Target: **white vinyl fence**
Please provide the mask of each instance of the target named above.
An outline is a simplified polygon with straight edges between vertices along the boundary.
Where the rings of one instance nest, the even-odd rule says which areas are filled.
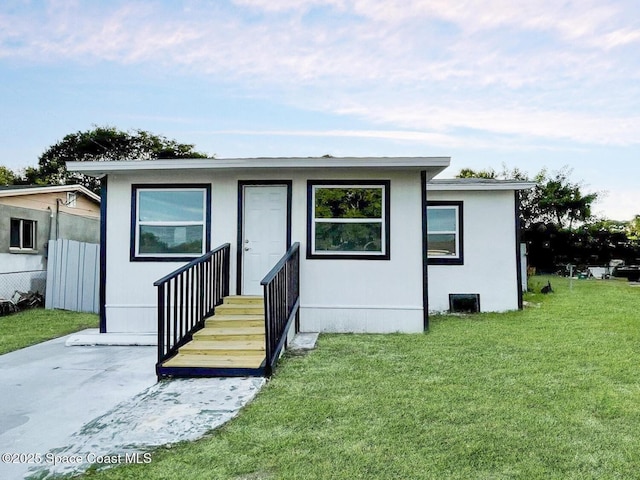
[[[61,239],[49,241],[45,303],[46,308],[51,309],[57,308],[74,311],[99,313],[99,245]]]

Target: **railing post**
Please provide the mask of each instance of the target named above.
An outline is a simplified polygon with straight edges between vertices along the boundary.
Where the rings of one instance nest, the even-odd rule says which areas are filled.
[[[157,298],[158,306],[157,310],[158,324],[158,362],[160,362],[164,355],[164,351],[165,347],[164,342],[164,327],[165,323],[164,319],[165,311],[165,298],[164,296],[165,284],[157,285]]]
[[[224,276],[223,283],[223,288],[222,297],[225,297],[229,295],[229,288],[230,266],[230,249],[228,245],[223,251],[223,270],[224,268],[223,275]]]

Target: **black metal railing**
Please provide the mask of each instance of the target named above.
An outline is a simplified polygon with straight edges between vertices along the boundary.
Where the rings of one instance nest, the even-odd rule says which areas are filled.
[[[287,336],[291,324],[295,319],[295,333],[299,332],[299,243],[295,242],[280,260],[264,278],[260,283],[264,288],[266,362],[265,373],[268,377],[272,372],[283,348],[286,344]]]
[[[166,360],[175,354],[180,347],[190,341],[193,333],[204,326],[204,319],[213,314],[216,306],[221,304],[224,297],[229,294],[229,278],[230,244],[227,243],[207,253],[155,282],[157,289],[158,337],[158,361],[157,368]]]

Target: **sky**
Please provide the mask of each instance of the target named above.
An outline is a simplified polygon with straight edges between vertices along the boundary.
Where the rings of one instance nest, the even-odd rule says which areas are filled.
[[[278,156],[448,156],[452,164],[441,177],[452,177],[462,168],[485,169],[519,168],[533,175],[544,168],[552,172],[568,166],[573,181],[582,183],[584,191],[601,193],[593,213],[612,219],[629,220],[640,211],[640,3],[636,0],[257,0],[2,0],[0,7],[0,164],[15,170],[36,165],[40,154],[67,134],[107,125],[123,130],[141,129],[194,145],[197,150],[219,158]]]

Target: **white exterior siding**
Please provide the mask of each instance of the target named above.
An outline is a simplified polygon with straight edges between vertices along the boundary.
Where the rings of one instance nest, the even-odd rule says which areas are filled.
[[[177,268],[185,262],[131,262],[129,258],[131,214],[131,189],[133,184],[148,184],[211,183],[211,248],[230,242],[230,293],[236,292],[238,180],[292,180],[291,240],[301,244],[301,303],[300,318],[302,331],[363,332],[420,332],[423,328],[422,289],[422,229],[420,175],[417,171],[377,171],[373,174],[363,170],[306,169],[250,173],[221,171],[151,172],[109,175],[107,195],[107,280],[105,309],[108,332],[156,332],[156,293],[153,282]],[[306,259],[307,225],[307,179],[321,180],[390,180],[391,260],[352,260]]]
[[[428,190],[428,201],[463,201],[463,219],[464,265],[428,265],[428,285],[429,311],[440,312],[449,310],[449,294],[455,293],[466,294],[480,294],[480,311],[504,311],[518,309],[518,290],[515,219],[515,195],[513,190],[451,191],[440,191]]]

